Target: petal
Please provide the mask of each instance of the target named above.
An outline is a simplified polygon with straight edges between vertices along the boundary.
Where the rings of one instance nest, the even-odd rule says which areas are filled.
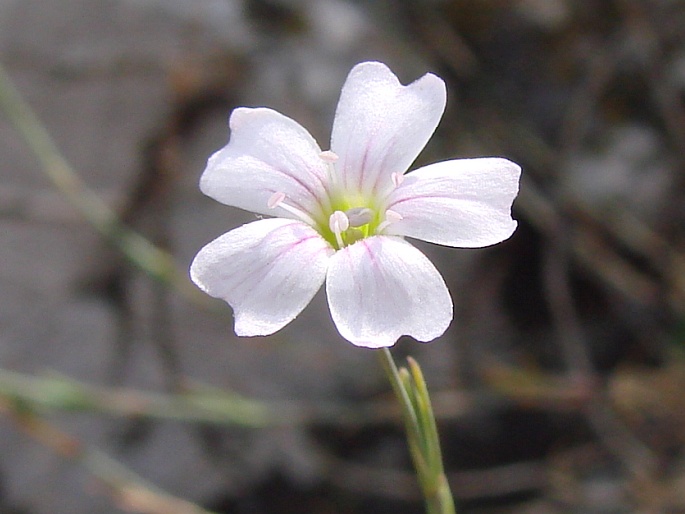
[[[403,181],[389,197],[387,207],[402,216],[401,220],[393,223],[386,228],[385,233],[412,237],[439,244],[456,247],[483,247],[498,243],[510,237],[518,224],[511,216],[511,206],[517,194],[521,168],[512,162],[501,158],[480,158],[444,161],[424,167],[405,175]]]
[[[230,119],[231,136],[228,144],[210,157],[200,183],[201,190],[209,196],[225,204],[262,214],[294,218],[293,214],[279,207],[271,209],[266,205],[275,192],[285,193],[285,202],[310,215],[320,216],[321,202],[327,201],[326,188],[327,167],[320,156],[321,150],[310,134],[295,121],[275,111],[265,108],[237,108],[232,113]]]
[[[337,109],[332,132],[331,149],[340,157],[336,165],[346,189],[364,194],[371,194],[391,184],[390,177],[393,172],[404,173],[424,147],[436,128],[444,110],[446,101],[446,90],[444,82],[435,75],[427,74],[407,86],[401,85],[396,76],[383,63],[367,62],[355,66],[351,71],[343,87]]]
[[[235,319],[235,333],[240,336],[269,335],[284,327],[300,313],[320,288],[325,278],[328,261],[333,249],[310,226],[288,219],[274,218],[261,220],[244,225],[221,236],[204,247],[195,258],[190,269],[191,279],[203,290],[210,295],[225,300],[233,307]]]
[[[327,276],[326,289],[332,317],[341,335],[355,345],[373,348],[392,346],[401,335],[409,335],[420,341],[430,341],[443,334],[452,320],[452,301],[442,277],[426,256],[401,238],[382,236],[377,236],[362,240],[339,251],[331,258]]]

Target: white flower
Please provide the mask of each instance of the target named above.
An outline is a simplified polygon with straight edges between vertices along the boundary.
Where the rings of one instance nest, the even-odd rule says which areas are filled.
[[[234,311],[236,333],[240,336],[269,335],[284,327],[302,311],[325,281],[331,316],[341,335],[355,345],[374,348],[392,346],[402,334],[426,342],[443,334],[452,320],[452,300],[440,274],[424,254],[404,240],[405,236],[452,247],[484,247],[507,239],[518,225],[509,212],[518,190],[520,167],[506,159],[494,158],[451,160],[429,165],[404,174],[432,135],[445,109],[446,89],[443,80],[429,73],[405,87],[385,65],[373,61],[355,65],[345,82],[335,116],[330,151],[322,151],[310,134],[300,124],[268,108],[235,108],[230,118],[230,142],[210,158],[200,184],[202,192],[225,204],[273,217],[248,223],[217,238],[200,251],[190,267],[191,279],[204,291],[229,303]]]

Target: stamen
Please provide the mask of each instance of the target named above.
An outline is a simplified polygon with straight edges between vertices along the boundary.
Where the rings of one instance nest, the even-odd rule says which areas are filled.
[[[329,223],[330,229],[335,232],[339,232],[340,233],[346,231],[350,226],[348,217],[344,212],[340,211],[336,211],[330,216]]]
[[[387,220],[392,223],[392,222],[396,222],[402,220],[403,216],[399,213],[393,210],[389,209],[387,209],[385,213],[386,220]]]
[[[405,177],[403,174],[395,172],[394,171],[391,175],[391,179],[393,183],[394,186],[397,187],[404,181]]]
[[[273,209],[279,206],[283,201],[286,197],[286,195],[282,192],[276,192],[268,199],[267,204],[268,209]]]
[[[342,238],[342,233],[349,229],[350,224],[349,220],[347,216],[344,212],[340,211],[335,211],[329,218],[329,227],[334,234],[336,238],[339,248],[343,248],[344,244]]]
[[[328,151],[322,151],[319,155],[319,156],[322,160],[328,164],[331,164],[336,162],[339,158],[337,154],[330,150],[326,150]]]
[[[335,190],[338,188],[338,183],[336,171],[334,164],[338,161],[339,157],[337,154],[330,150],[320,152],[319,157],[326,163],[327,167],[328,178],[331,188]]]
[[[372,210],[368,208],[364,207],[360,207],[356,208],[353,208],[346,211],[346,214],[349,219],[349,223],[351,227],[360,227],[369,224],[373,219],[374,214]]]
[[[303,211],[284,202],[286,195],[282,192],[274,192],[267,201],[267,206],[270,210],[279,207],[292,214],[293,214],[302,221],[311,226],[316,228],[316,222],[308,214]]]
[[[390,225],[403,219],[403,216],[397,212],[390,209],[385,211],[385,220],[380,224],[376,230],[379,234],[381,232]]]

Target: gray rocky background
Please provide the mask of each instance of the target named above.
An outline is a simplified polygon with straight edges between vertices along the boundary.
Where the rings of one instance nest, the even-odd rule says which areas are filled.
[[[462,512],[608,513],[685,511],[683,368],[683,173],[685,169],[685,4],[676,0],[443,0],[256,0],[0,0],[0,60],[77,172],[132,227],[172,253],[183,271],[201,245],[254,216],[218,204],[200,194],[197,184],[207,157],[227,141],[229,110],[240,105],[272,107],[303,123],[325,147],[340,87],[353,64],[370,59],[386,62],[406,83],[431,70],[448,82],[448,109],[440,128],[417,164],[462,156],[503,155],[523,165],[525,178],[515,212],[521,227],[511,241],[492,249],[466,251],[421,245],[445,276],[455,300],[455,320],[448,334],[430,346],[402,340],[394,353],[418,357],[436,394],[447,465]],[[0,369],[32,376],[62,376],[98,386],[174,393],[201,384],[284,405],[367,407],[392,401],[374,352],[355,348],[337,336],[321,294],[295,322],[274,337],[240,340],[233,335],[230,309],[222,304],[192,300],[137,271],[89,225],[52,185],[14,128],[0,115]],[[48,411],[45,420],[89,447],[99,448],[164,491],[221,513],[400,513],[421,511],[398,422],[369,416],[352,425],[343,415],[257,429],[107,415]],[[58,455],[17,424],[11,397],[0,396],[0,514],[118,513],[126,511],[81,462]]]

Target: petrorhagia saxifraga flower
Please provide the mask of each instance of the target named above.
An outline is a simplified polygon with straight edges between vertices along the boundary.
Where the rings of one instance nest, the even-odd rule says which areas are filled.
[[[201,179],[201,191],[222,203],[269,216],[234,229],[211,242],[196,255],[190,270],[192,280],[207,293],[229,303],[234,311],[236,333],[240,336],[271,335],[293,320],[308,304],[324,282],[332,319],[341,335],[355,345],[374,348],[391,346],[404,334],[426,343],[443,334],[452,320],[453,304],[441,275],[425,255],[403,238],[408,237],[453,247],[484,247],[506,240],[518,226],[511,216],[511,205],[518,191],[520,167],[504,158],[451,159],[405,173],[436,129],[446,104],[445,82],[431,73],[404,87],[384,63],[366,62],[353,67],[344,84],[334,119],[330,150],[322,151],[311,135],[295,121],[269,108],[236,108],[230,117],[230,142],[210,158]]]

